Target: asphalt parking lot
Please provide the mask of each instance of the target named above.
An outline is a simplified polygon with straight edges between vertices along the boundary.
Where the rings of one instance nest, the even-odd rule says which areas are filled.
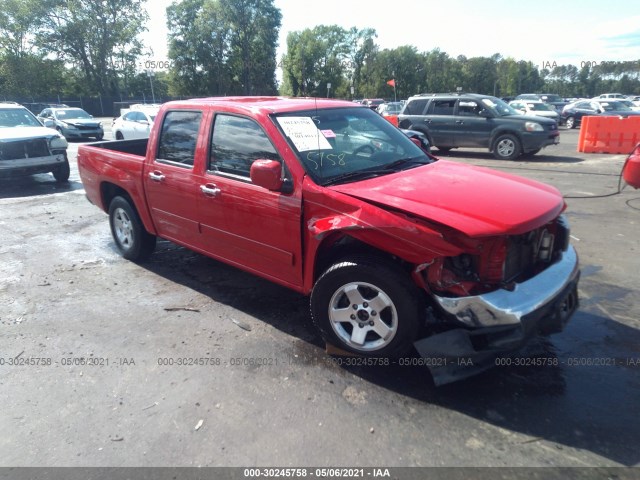
[[[564,332],[535,342],[515,359],[545,358],[545,365],[515,361],[456,384],[435,387],[426,368],[418,366],[371,367],[347,365],[327,356],[309,318],[306,298],[165,241],[147,263],[138,265],[120,258],[111,239],[106,215],[86,201],[75,163],[78,141],[69,146],[72,171],[69,185],[57,185],[50,174],[0,182],[0,404],[0,466],[521,466],[611,467],[640,465],[640,306],[636,300],[640,276],[640,192],[629,187],[616,194],[624,155],[576,153],[578,131],[561,129],[561,143],[526,161],[500,162],[482,150],[453,150],[442,158],[491,167],[553,184],[565,195],[573,242],[581,258],[580,308]]]

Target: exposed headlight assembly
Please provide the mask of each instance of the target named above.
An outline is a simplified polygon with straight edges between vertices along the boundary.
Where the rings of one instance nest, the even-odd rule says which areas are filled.
[[[55,150],[60,149],[65,149],[68,147],[68,143],[64,137],[62,136],[58,136],[50,139],[50,148]]]

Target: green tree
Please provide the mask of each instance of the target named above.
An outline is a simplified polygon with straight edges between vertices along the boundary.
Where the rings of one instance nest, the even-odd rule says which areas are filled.
[[[180,2],[174,1],[167,9],[167,23],[169,30],[169,58],[174,61],[169,78],[170,93],[181,95],[272,94],[277,92],[275,78],[277,37],[281,22],[281,12],[274,5],[272,0],[185,0]]]
[[[351,85],[358,96],[368,96],[375,88],[376,79],[372,76],[376,70],[376,58],[378,51],[374,41],[376,34],[374,29],[359,30],[354,27],[348,30],[336,25],[326,26],[320,25],[313,28],[290,33],[287,38],[287,54],[282,58],[283,80],[281,91],[285,95],[322,96],[328,95],[346,98],[351,96]],[[330,92],[326,89],[329,82],[331,86]]]
[[[235,75],[234,79],[239,85],[233,89],[245,95],[262,94],[268,95],[277,93],[275,74],[276,64],[276,49],[282,16],[280,11],[274,4],[274,0],[220,0],[220,9],[224,14],[223,18],[229,33],[229,62]]]
[[[48,10],[49,4],[47,1],[37,0],[3,0],[0,10],[0,52],[18,57],[28,54],[33,53],[35,49],[33,32],[39,27]]]
[[[116,94],[119,90],[118,73],[125,68],[134,68],[138,57],[142,52],[142,45],[137,36],[145,30],[145,23],[148,17],[144,6],[146,0],[51,0],[45,1],[50,7],[44,18],[37,36],[40,49],[65,61],[70,62],[82,71],[85,81],[93,94]]]

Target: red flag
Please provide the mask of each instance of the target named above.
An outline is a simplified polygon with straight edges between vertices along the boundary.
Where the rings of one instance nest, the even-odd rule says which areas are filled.
[[[392,79],[386,82],[386,83],[391,86],[395,88],[395,79]]]

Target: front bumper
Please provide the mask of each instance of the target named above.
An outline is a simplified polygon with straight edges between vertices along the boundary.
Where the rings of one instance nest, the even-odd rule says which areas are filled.
[[[75,138],[96,138],[104,136],[104,130],[100,128],[90,129],[74,129],[62,128],[61,130],[64,137],[68,139]]]
[[[0,160],[0,177],[10,177],[52,172],[65,163],[66,159],[64,154],[56,154],[48,156],[16,159]]]
[[[433,296],[443,313],[457,320],[462,327],[427,337],[414,343],[422,358],[439,359],[437,368],[431,368],[435,383],[439,385],[468,377],[492,367],[496,356],[517,350],[536,334],[548,334],[560,332],[578,307],[577,286],[580,274],[578,258],[574,248],[570,246],[563,254],[561,259],[536,276],[515,286],[512,291],[502,289],[482,295],[457,298]]]
[[[491,327],[501,325],[511,325],[520,323],[524,317],[533,313],[552,301],[569,284],[579,276],[579,267],[577,253],[573,247],[569,246],[562,256],[560,260],[532,278],[522,283],[516,284],[512,291],[501,289],[486,294],[475,296],[450,298],[433,295],[439,306],[448,314],[452,315],[466,326],[473,328],[482,327]]]
[[[559,132],[556,128],[556,130],[540,132],[526,132],[522,134],[522,147],[524,152],[536,150],[552,145],[556,145],[559,144]]]

